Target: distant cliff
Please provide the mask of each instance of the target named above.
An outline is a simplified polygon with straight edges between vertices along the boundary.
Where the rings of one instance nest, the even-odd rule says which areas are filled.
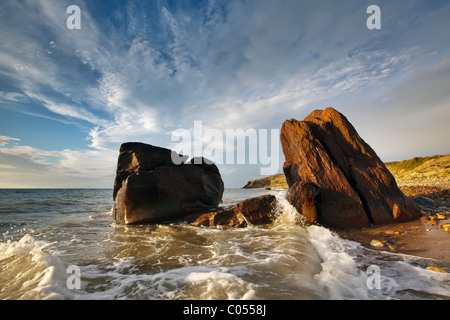
[[[284,174],[278,174],[271,176],[253,180],[250,180],[243,188],[249,189],[254,188],[271,188],[288,189],[288,187],[285,176]]]
[[[417,157],[407,160],[392,162],[386,162],[385,164],[388,169],[394,176],[398,185],[438,185],[444,187],[450,187],[450,155],[435,155],[437,156],[423,157]],[[251,180],[243,188],[274,188],[289,189],[284,174],[277,174],[272,176]]]

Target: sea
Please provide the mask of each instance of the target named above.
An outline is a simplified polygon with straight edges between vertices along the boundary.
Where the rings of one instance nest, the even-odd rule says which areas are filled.
[[[242,229],[194,227],[182,222],[165,224],[126,226],[115,223],[112,218],[112,189],[1,189],[0,194],[0,299],[5,300],[205,300],[351,300],[373,300],[450,299],[450,275],[425,269],[434,262],[428,259],[364,247],[358,243],[344,239],[332,231],[321,226],[304,226],[298,213],[284,198],[286,190],[225,189],[223,206],[232,205],[244,199],[269,193],[277,196],[277,210],[273,224],[262,226],[250,226]]]

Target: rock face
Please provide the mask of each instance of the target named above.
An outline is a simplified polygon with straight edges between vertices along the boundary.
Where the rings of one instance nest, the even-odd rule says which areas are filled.
[[[324,226],[334,228],[344,228],[361,227],[407,221],[418,218],[420,211],[419,207],[400,191],[392,175],[370,146],[361,138],[345,116],[331,108],[324,110],[315,110],[301,122],[294,119],[285,121],[282,126],[280,138],[285,158],[283,169],[290,188],[299,188],[299,194],[295,189],[289,190],[289,196],[297,208],[302,205],[301,201],[308,193],[305,187],[307,183],[313,183],[319,191],[316,197],[317,221]],[[303,187],[293,186],[300,181]]]
[[[181,219],[189,214],[205,212],[217,208],[222,198],[224,187],[218,168],[205,159],[195,158],[188,163],[173,164],[172,159],[186,159],[170,150],[141,143],[126,143],[121,146],[118,160],[117,171],[114,187],[114,220],[123,224],[152,223],[158,223]]]
[[[161,166],[172,167],[176,165],[171,160],[172,151],[167,149],[142,143],[131,142],[122,144],[119,154],[113,195],[114,200],[115,200],[117,193],[121,187],[124,180],[132,174],[142,171],[150,171]]]
[[[304,222],[306,225],[310,225],[318,223],[318,206],[317,199],[319,192],[319,187],[313,183],[306,183],[299,181],[294,184],[288,191],[286,198],[296,209],[304,218]]]
[[[241,228],[250,225],[258,225],[271,223],[275,215],[276,205],[276,197],[273,195],[263,195],[263,196],[247,199],[229,208],[210,212],[198,215],[196,214],[185,217],[185,220],[189,223],[195,226],[204,226],[208,227],[215,226],[238,227]]]

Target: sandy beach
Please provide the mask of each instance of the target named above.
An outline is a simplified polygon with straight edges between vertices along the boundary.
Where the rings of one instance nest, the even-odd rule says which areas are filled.
[[[425,197],[434,201],[432,203],[420,205],[422,213],[421,219],[404,223],[341,231],[337,233],[344,238],[356,241],[367,247],[374,249],[400,253],[432,259],[429,265],[437,265],[450,273],[450,232],[446,232],[443,226],[450,223],[450,193],[448,187],[422,186],[401,186],[400,188],[408,197]],[[372,245],[377,243],[379,247]]]

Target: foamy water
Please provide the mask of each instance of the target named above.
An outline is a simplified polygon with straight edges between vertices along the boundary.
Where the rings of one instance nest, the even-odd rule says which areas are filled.
[[[243,229],[202,228],[181,224],[133,226],[116,225],[111,218],[111,190],[0,190],[0,299],[423,299],[450,299],[450,275],[424,269],[431,261],[415,257],[371,250],[351,241],[344,240],[329,230],[319,226],[302,227],[298,212],[284,200],[285,191],[245,190],[232,190],[225,191],[224,204],[229,205],[246,198],[266,193],[276,194],[278,201],[278,211],[275,223],[262,227],[251,227]],[[372,266],[378,267],[379,288],[370,285],[375,278],[366,270]],[[70,270],[70,265],[80,269],[79,278]]]

